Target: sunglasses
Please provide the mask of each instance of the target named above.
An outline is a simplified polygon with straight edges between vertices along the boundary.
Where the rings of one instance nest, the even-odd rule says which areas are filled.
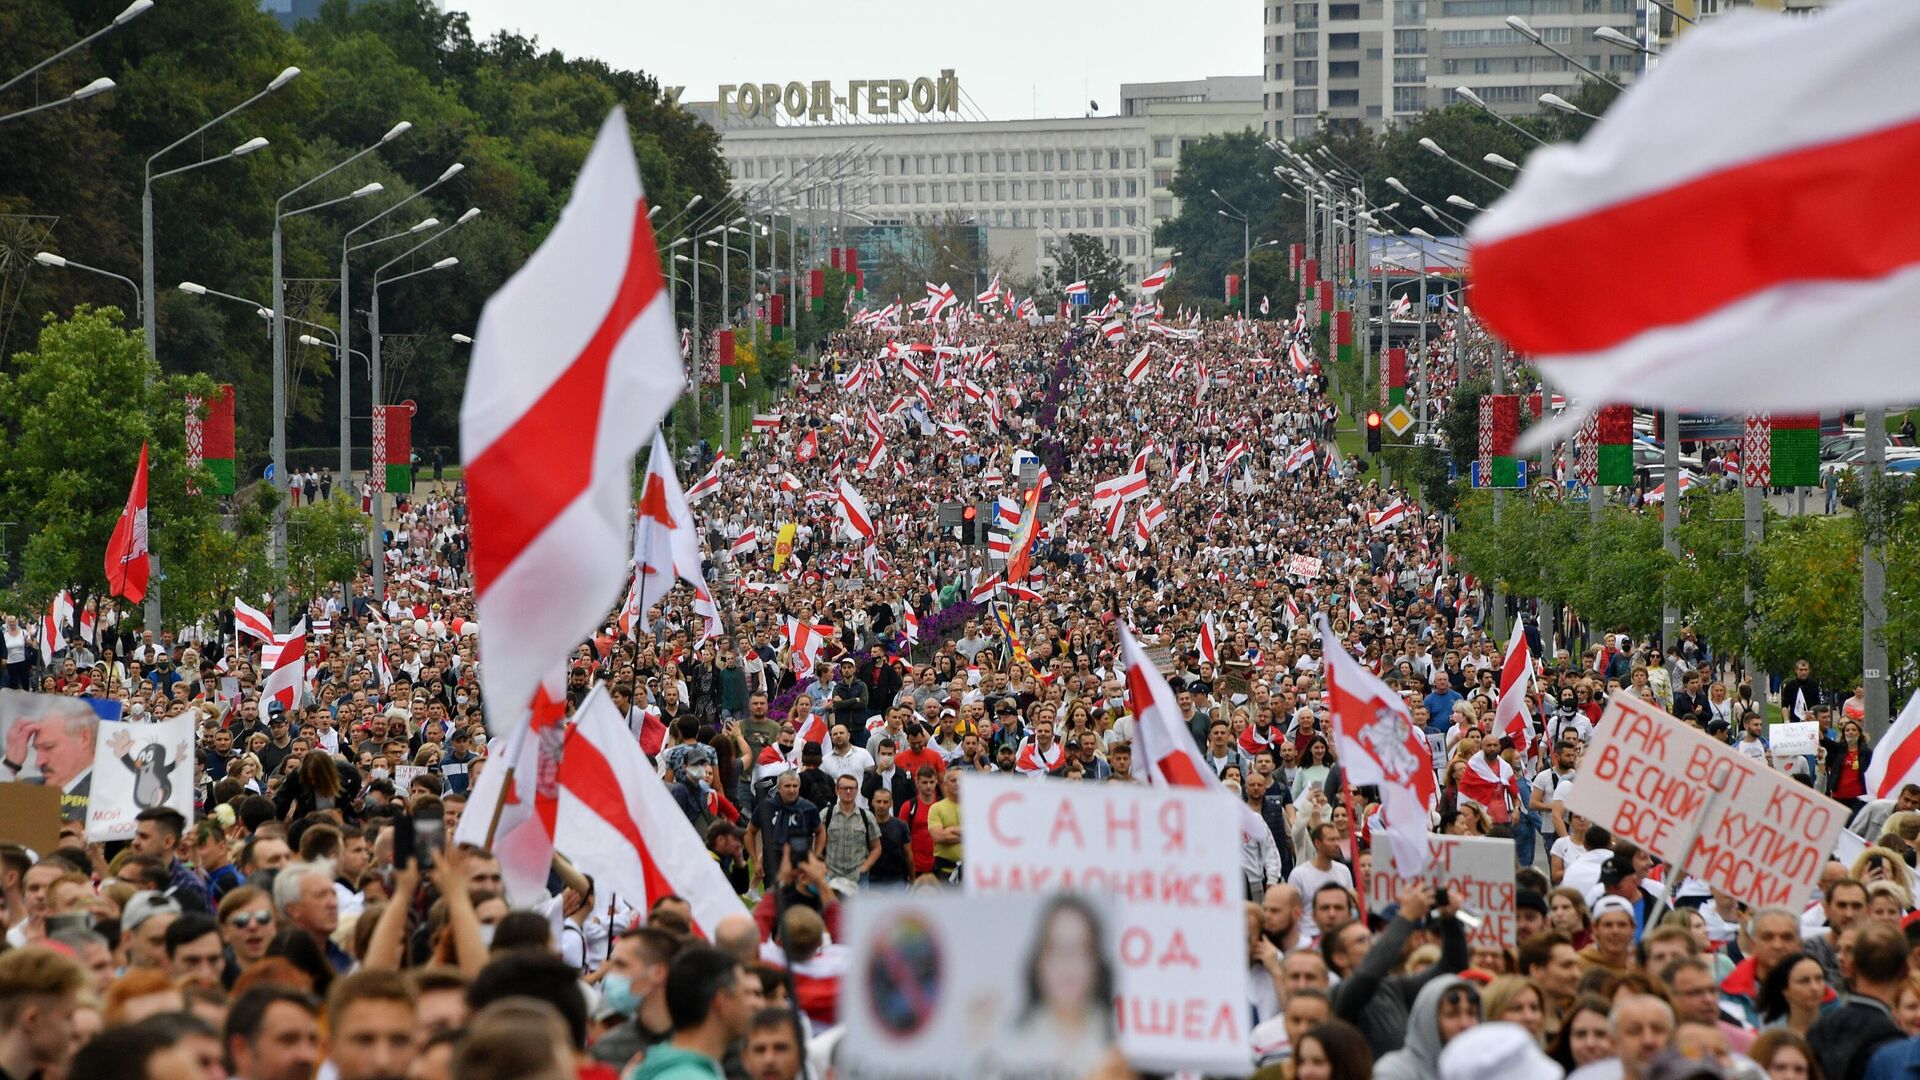
[[[240,913],[229,918],[228,924],[237,929],[244,929],[250,926],[259,926],[264,927],[270,925],[274,919],[271,911],[263,910],[261,911]]]

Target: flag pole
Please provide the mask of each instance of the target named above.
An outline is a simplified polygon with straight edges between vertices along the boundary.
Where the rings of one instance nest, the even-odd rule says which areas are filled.
[[[506,766],[506,771],[500,797],[496,799],[490,817],[483,844],[482,849],[491,853],[508,795],[512,790],[515,777],[515,767],[510,761]]]

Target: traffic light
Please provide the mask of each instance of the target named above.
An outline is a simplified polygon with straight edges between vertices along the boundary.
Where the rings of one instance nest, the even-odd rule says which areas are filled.
[[[1370,453],[1377,453],[1381,451],[1382,445],[1382,414],[1376,410],[1367,412],[1364,421],[1365,428],[1366,450]]]
[[[969,503],[962,509],[961,538],[964,546],[973,546],[976,542],[976,527],[977,509],[974,504]]]

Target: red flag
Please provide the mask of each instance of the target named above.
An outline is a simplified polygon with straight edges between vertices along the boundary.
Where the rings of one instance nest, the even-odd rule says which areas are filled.
[[[1496,712],[1495,730],[1512,739],[1523,755],[1528,751],[1530,743],[1530,726],[1526,702],[1530,681],[1532,663],[1523,625],[1516,625],[1504,656],[1499,683],[1499,696]]]
[[[126,504],[113,532],[107,548],[104,566],[109,595],[123,597],[134,603],[143,602],[150,578],[148,520],[148,445],[143,442],[135,475]]]
[[[673,319],[624,110],[615,108],[604,121],[558,222],[529,261],[489,300],[480,318],[461,410],[462,457],[469,496],[474,587],[482,631],[480,676],[491,714],[508,718],[531,702],[544,675],[600,624],[624,587],[633,460],[684,387],[685,369],[675,344]]]

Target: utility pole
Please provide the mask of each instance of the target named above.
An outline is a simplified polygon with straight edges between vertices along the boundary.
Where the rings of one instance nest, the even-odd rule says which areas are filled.
[[[1864,419],[1866,443],[1865,463],[1866,495],[1862,503],[1866,536],[1862,559],[1862,637],[1863,683],[1866,697],[1865,716],[1870,736],[1877,738],[1885,733],[1891,716],[1890,690],[1887,671],[1888,657],[1883,634],[1885,618],[1885,533],[1891,523],[1883,518],[1880,496],[1885,481],[1885,408],[1867,408]]]
[[[1682,486],[1679,461],[1679,410],[1669,406],[1662,411],[1662,432],[1664,467],[1666,475],[1662,511],[1662,540],[1664,550],[1677,561],[1681,555],[1677,533]],[[1677,606],[1673,603],[1670,590],[1663,590],[1662,631],[1661,648],[1665,649],[1677,640],[1679,616]]]
[[[1492,626],[1496,642],[1504,643],[1508,636],[1505,590],[1496,585],[1493,599]],[[1505,394],[1505,371],[1506,348],[1504,341],[1495,340],[1492,357],[1492,385],[1494,394]],[[1492,508],[1493,520],[1496,526],[1501,522],[1506,491],[1499,487],[1493,487]],[[1423,283],[1426,269],[1423,250]],[[1425,364],[1423,343],[1423,369]]]

